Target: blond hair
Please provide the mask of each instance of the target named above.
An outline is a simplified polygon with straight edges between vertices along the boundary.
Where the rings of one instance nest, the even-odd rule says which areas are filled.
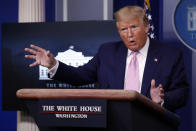
[[[117,22],[122,21],[129,21],[137,18],[141,18],[141,19],[144,23],[145,24],[149,24],[148,18],[146,17],[144,9],[138,6],[126,6],[122,8],[115,12],[114,15]]]

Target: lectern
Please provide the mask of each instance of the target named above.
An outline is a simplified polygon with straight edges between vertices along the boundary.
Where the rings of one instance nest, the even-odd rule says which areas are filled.
[[[93,130],[94,131],[177,131],[180,123],[179,117],[175,114],[165,109],[158,104],[155,103],[146,97],[134,91],[122,90],[95,89],[94,89],[21,89],[17,91],[17,97],[24,102],[27,108],[30,113],[34,118],[40,130],[41,131],[61,131],[59,130],[71,131],[82,130],[89,131]]]

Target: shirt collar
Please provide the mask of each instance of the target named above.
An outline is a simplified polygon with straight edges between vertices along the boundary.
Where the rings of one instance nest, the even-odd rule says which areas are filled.
[[[147,37],[147,40],[144,46],[145,47],[143,47],[139,50],[139,54],[140,54],[146,57],[147,55],[148,50],[149,46],[149,41],[150,43],[149,37]],[[127,57],[128,56],[130,56],[133,51],[132,52],[129,48],[128,51]]]

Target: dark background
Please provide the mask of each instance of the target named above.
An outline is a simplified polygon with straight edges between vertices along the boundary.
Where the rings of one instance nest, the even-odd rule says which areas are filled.
[[[28,65],[33,62],[33,60],[25,59],[24,55],[29,53],[24,52],[24,48],[29,46],[32,43],[45,49],[50,50],[56,57],[58,52],[63,52],[69,49],[69,46],[75,46],[74,51],[82,52],[84,56],[94,56],[96,53],[100,45],[107,42],[115,41],[119,41],[120,39],[119,35],[116,28],[114,21],[84,21],[78,22],[73,22],[43,23],[14,23],[2,24],[2,53],[3,85],[3,110],[15,110],[22,109],[18,99],[16,97],[16,90],[23,88],[49,88],[45,85],[48,83],[54,83],[58,84],[58,82],[53,80],[39,80],[39,66],[33,67],[35,68],[30,68]]]
[[[166,21],[171,22],[173,18],[167,17],[167,14],[171,14],[174,9],[169,9],[171,5],[175,2],[181,0],[163,0],[165,1],[159,0],[151,0],[151,5],[154,24],[156,27],[156,33],[159,40],[172,44],[177,46],[183,50],[185,55],[185,63],[187,68],[187,72],[190,83],[192,83],[192,59],[192,51],[191,51],[180,42],[176,36],[171,34],[171,32],[174,34],[173,31],[174,32],[170,24],[167,24],[163,27],[163,22]],[[0,60],[1,64],[0,65],[0,78],[1,76],[0,83],[0,97],[1,101],[0,102],[1,106],[0,107],[0,130],[3,131],[12,131],[16,130],[16,112],[14,111],[6,111],[2,110],[2,76],[2,71],[3,73],[2,67],[5,63],[2,63],[2,53],[4,52],[1,47]],[[18,0],[1,0],[0,3],[0,31],[2,28],[2,23],[18,22]],[[192,87],[191,85],[190,96],[187,106],[183,108],[178,111],[178,113],[181,117],[182,121],[180,128],[180,131],[182,131],[186,130],[193,131],[192,126],[194,126],[194,122],[192,119],[193,112],[192,111]],[[46,0],[46,22],[54,22],[55,20],[55,1],[53,0]],[[125,5],[136,4],[141,4],[141,0],[114,0],[114,11],[121,7]],[[47,40],[39,41],[39,43],[42,47],[46,47],[48,49],[52,48],[43,43],[48,41],[51,38],[47,38]],[[2,48],[2,43],[1,30],[0,32],[0,44]],[[32,61],[28,60],[30,61],[26,61],[27,66]],[[166,2],[165,7],[163,7],[163,2]],[[20,56],[24,55],[24,51],[23,54],[21,52]],[[37,79],[39,77],[35,74],[34,74]],[[32,42],[38,42],[33,40],[32,40]],[[9,92],[8,94],[7,98],[8,96],[9,98]],[[29,41],[26,42],[30,42],[30,39]],[[52,42],[55,43],[56,45],[56,42]],[[35,69],[32,70],[36,70],[36,67]]]

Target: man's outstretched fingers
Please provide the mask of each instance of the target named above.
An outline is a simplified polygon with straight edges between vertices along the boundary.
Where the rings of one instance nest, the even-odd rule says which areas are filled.
[[[42,48],[34,45],[32,43],[30,46],[31,48],[41,52],[42,52],[46,50]]]
[[[39,62],[35,62],[33,63],[28,66],[33,67],[40,64],[39,63]]]
[[[25,55],[25,58],[34,59],[36,59],[36,56],[32,55]]]

